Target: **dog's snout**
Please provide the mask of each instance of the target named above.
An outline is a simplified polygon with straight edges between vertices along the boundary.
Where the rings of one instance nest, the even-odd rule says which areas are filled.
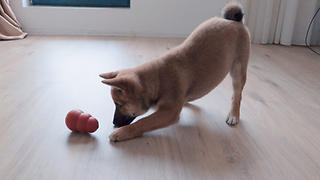
[[[123,115],[120,113],[116,111],[114,115],[114,117],[113,124],[117,127],[126,126],[124,125],[128,125],[136,118],[134,117]]]

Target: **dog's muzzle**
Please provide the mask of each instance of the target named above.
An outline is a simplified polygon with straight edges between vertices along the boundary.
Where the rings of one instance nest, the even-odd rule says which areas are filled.
[[[123,126],[128,125],[137,117],[134,117],[123,115],[116,111],[115,111],[113,123],[116,127],[119,127]]]

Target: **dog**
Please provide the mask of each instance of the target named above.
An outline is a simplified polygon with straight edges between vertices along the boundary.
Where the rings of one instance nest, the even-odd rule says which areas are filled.
[[[239,121],[242,93],[246,80],[247,67],[249,59],[251,41],[248,29],[243,23],[243,13],[241,5],[237,3],[229,3],[223,9],[222,14],[223,18],[215,17],[208,20],[199,25],[182,44],[170,50],[162,56],[153,60],[131,69],[126,69],[118,71],[100,74],[103,83],[111,86],[111,95],[116,107],[113,122],[115,128],[113,132],[109,137],[111,141],[122,141],[134,138],[148,132],[161,128],[167,127],[178,122],[181,111],[185,104],[204,96],[212,90],[225,78],[228,73],[231,75],[233,84],[233,92],[231,105],[231,109],[226,119],[226,123],[230,126],[235,126]],[[157,110],[152,114],[133,123],[132,122],[135,118],[147,112],[151,106],[156,106]]]

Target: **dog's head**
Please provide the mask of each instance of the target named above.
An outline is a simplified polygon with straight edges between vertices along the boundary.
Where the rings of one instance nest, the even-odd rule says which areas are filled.
[[[143,114],[147,112],[149,108],[147,106],[144,102],[142,96],[142,89],[138,79],[134,74],[126,73],[122,73],[118,72],[113,72],[102,74],[99,76],[105,79],[101,82],[111,86],[111,95],[113,100],[116,107],[114,117],[113,124],[117,127],[128,125],[138,116]]]

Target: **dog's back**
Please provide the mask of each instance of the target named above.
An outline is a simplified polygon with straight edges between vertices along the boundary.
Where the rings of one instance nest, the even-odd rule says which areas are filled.
[[[242,22],[243,13],[240,5],[234,3],[230,3],[224,8],[222,16],[225,18],[214,17],[206,21],[193,31],[191,35],[182,44],[171,51],[165,56],[167,63],[176,65],[178,69],[183,70],[184,73],[179,72],[188,78],[183,77],[183,85],[188,86],[186,94],[186,101],[190,101],[202,97],[213,89],[223,80],[230,70],[235,60],[236,61],[245,61],[242,63],[247,64],[250,51],[250,37],[248,29]]]

